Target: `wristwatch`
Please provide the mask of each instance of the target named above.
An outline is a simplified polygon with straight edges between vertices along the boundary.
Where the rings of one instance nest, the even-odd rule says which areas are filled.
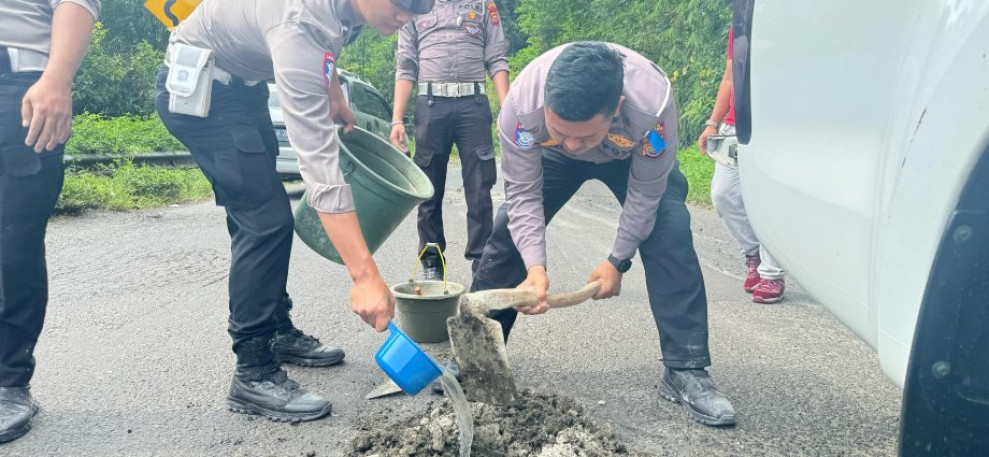
[[[620,260],[616,258],[612,255],[609,255],[607,260],[618,272],[623,274],[629,270],[632,265],[632,261],[629,259]]]
[[[712,127],[716,129],[719,127],[719,123],[713,120],[710,119],[705,122],[705,126],[708,127]]]

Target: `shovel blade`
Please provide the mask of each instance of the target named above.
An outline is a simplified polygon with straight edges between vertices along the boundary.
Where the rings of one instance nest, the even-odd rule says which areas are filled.
[[[385,382],[377,386],[369,393],[364,397],[367,400],[388,396],[402,392],[402,389],[389,378],[385,380]]]
[[[517,389],[508,361],[501,326],[498,322],[478,314],[467,312],[447,319],[447,324],[454,355],[457,359],[462,376],[465,390],[469,401],[481,402],[493,405],[508,405],[514,403],[517,397]]]

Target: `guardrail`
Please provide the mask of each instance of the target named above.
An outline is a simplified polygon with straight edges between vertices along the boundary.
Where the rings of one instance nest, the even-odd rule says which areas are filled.
[[[65,155],[64,163],[68,166],[79,168],[91,169],[103,166],[109,166],[120,160],[128,160],[138,165],[168,167],[169,168],[196,168],[197,166],[191,155],[187,152],[164,152],[160,153],[149,153],[132,156],[86,155]]]

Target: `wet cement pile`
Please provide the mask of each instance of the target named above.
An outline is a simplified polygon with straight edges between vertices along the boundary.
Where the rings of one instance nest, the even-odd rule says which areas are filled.
[[[472,457],[583,457],[638,456],[616,440],[609,427],[590,419],[574,400],[562,396],[535,394],[526,390],[520,392],[519,401],[512,407],[496,407],[481,403],[471,403],[475,429]],[[451,403],[445,400],[422,414],[396,423],[387,413],[380,413],[362,421],[350,455],[354,457],[389,457],[404,456],[415,457],[458,456],[458,433]]]

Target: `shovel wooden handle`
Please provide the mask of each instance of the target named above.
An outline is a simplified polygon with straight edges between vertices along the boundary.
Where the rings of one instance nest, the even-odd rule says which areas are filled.
[[[498,310],[519,307],[528,307],[535,306],[538,301],[534,292],[522,289],[495,289],[471,293],[465,296],[473,306],[481,306],[485,311]],[[550,308],[562,308],[577,305],[593,297],[600,289],[602,285],[598,280],[585,285],[577,291],[563,294],[548,294],[546,301]]]

